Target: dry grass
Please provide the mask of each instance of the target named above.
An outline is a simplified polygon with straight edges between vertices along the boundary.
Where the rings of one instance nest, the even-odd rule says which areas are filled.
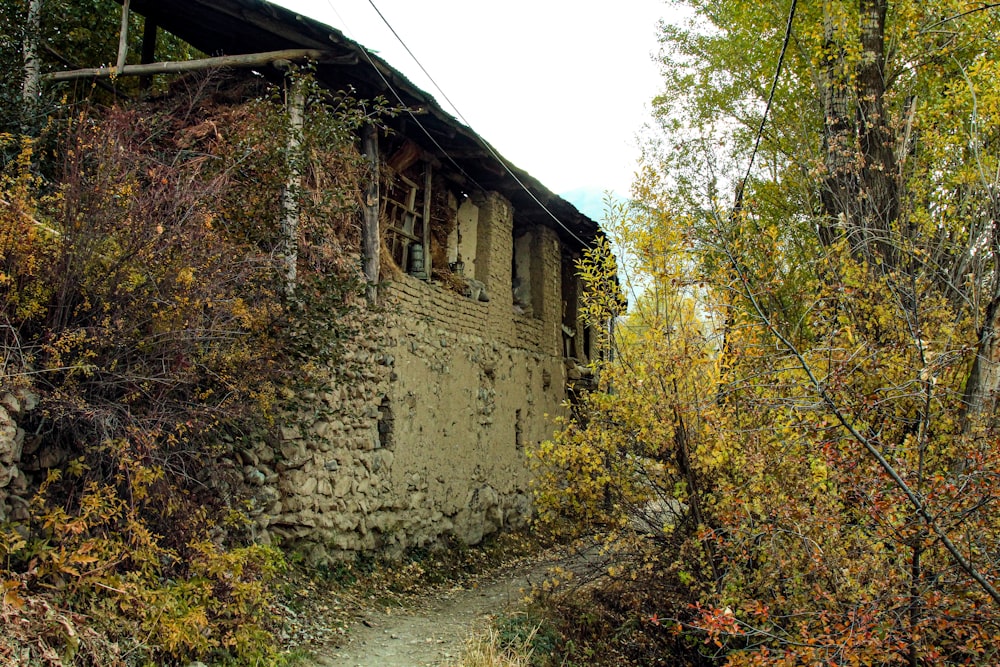
[[[467,640],[461,661],[453,667],[532,667],[533,642],[538,630],[537,626],[515,644],[511,645],[509,641],[504,641],[499,630],[491,624],[487,631],[476,635]]]

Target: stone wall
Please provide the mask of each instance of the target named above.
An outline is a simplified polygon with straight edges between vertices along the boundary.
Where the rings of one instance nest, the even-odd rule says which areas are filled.
[[[249,487],[256,538],[301,549],[312,562],[324,563],[367,551],[398,554],[450,538],[472,545],[501,527],[521,525],[532,513],[525,449],[551,436],[554,417],[563,411],[567,378],[575,370],[563,360],[565,265],[557,233],[546,227],[520,228],[515,243],[512,205],[499,195],[489,193],[464,204],[466,227],[476,226],[474,237],[462,239],[463,257],[485,294],[465,297],[450,286],[403,276],[381,288],[381,307],[354,312],[356,336],[348,342],[336,365],[323,371],[327,380],[319,390],[285,395],[294,410],[274,438],[231,444],[233,450],[200,479],[224,499],[245,498]],[[15,421],[37,401],[25,392],[0,395],[0,519],[27,519],[28,474],[62,462],[44,458],[35,439],[27,438]],[[514,263],[530,278],[529,308],[522,308],[512,283]]]
[[[525,447],[552,436],[554,415],[561,414],[567,376],[562,355],[562,263],[558,238],[549,228],[533,228],[530,263],[536,310],[526,314],[515,308],[512,286],[513,212],[508,202],[495,194],[477,198],[476,256],[469,261],[489,300],[474,300],[443,286],[403,276],[380,290],[385,310],[363,329],[367,334],[352,343],[346,360],[332,371],[329,386],[317,395],[301,396],[300,426],[284,427],[280,444],[247,451],[246,470],[259,481],[261,489],[257,523],[265,540],[273,536],[302,547],[313,562],[340,559],[368,549],[397,555],[409,548],[428,546],[449,536],[470,545],[502,527],[521,525],[531,513],[529,477],[525,462]]]
[[[38,446],[35,438],[28,442],[29,452],[24,452],[26,437],[25,431],[18,426],[17,419],[26,412],[34,409],[38,399],[28,391],[5,392],[0,398],[0,523],[10,520],[23,521],[28,518],[28,508],[27,493],[29,486],[24,470],[23,457],[33,455]]]
[[[320,391],[290,397],[301,408],[297,417],[281,428],[278,443],[259,442],[238,454],[244,467],[244,479],[257,487],[253,513],[259,540],[266,543],[277,537],[286,546],[302,548],[313,563],[338,559],[349,553],[390,548],[387,526],[400,504],[393,494],[387,474],[393,467],[393,449],[382,446],[379,431],[386,388],[392,376],[393,357],[385,352],[391,338],[391,329],[386,329],[382,312],[359,313],[358,327],[364,334],[347,343],[347,350],[336,367],[328,369],[329,381]]]

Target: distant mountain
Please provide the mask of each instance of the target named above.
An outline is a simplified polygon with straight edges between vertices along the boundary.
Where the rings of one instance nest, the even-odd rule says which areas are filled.
[[[583,214],[600,223],[605,218],[605,191],[596,187],[581,187],[560,194],[559,196],[573,204]],[[627,199],[615,193],[611,194],[615,201],[623,202]]]

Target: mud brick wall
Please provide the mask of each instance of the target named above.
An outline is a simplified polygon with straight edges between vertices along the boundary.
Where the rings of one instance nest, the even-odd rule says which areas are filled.
[[[507,200],[494,194],[478,197],[476,278],[485,284],[489,301],[475,301],[443,286],[404,276],[381,289],[385,311],[369,325],[342,365],[332,370],[329,388],[315,396],[302,396],[301,426],[283,428],[281,443],[272,453],[258,452],[256,464],[247,466],[263,481],[258,526],[264,539],[279,537],[286,543],[299,544],[314,562],[344,558],[362,550],[398,554],[411,547],[424,547],[450,537],[471,545],[499,529],[521,525],[531,514],[531,497],[524,448],[552,436],[554,416],[562,413],[566,379],[561,350],[561,258],[558,237],[548,228],[532,229],[532,285],[541,308],[529,315],[516,312],[511,284],[513,212]]]

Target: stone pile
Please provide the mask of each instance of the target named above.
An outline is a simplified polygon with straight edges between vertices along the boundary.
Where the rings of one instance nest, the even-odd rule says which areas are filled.
[[[26,432],[18,426],[18,418],[35,408],[37,404],[37,397],[28,391],[20,390],[15,392],[7,392],[0,396],[0,522],[11,520],[16,521],[25,521],[28,517],[28,506],[26,496],[29,484],[22,465],[22,458],[25,453]],[[29,454],[33,453],[33,446],[37,447],[34,438],[27,443]]]

